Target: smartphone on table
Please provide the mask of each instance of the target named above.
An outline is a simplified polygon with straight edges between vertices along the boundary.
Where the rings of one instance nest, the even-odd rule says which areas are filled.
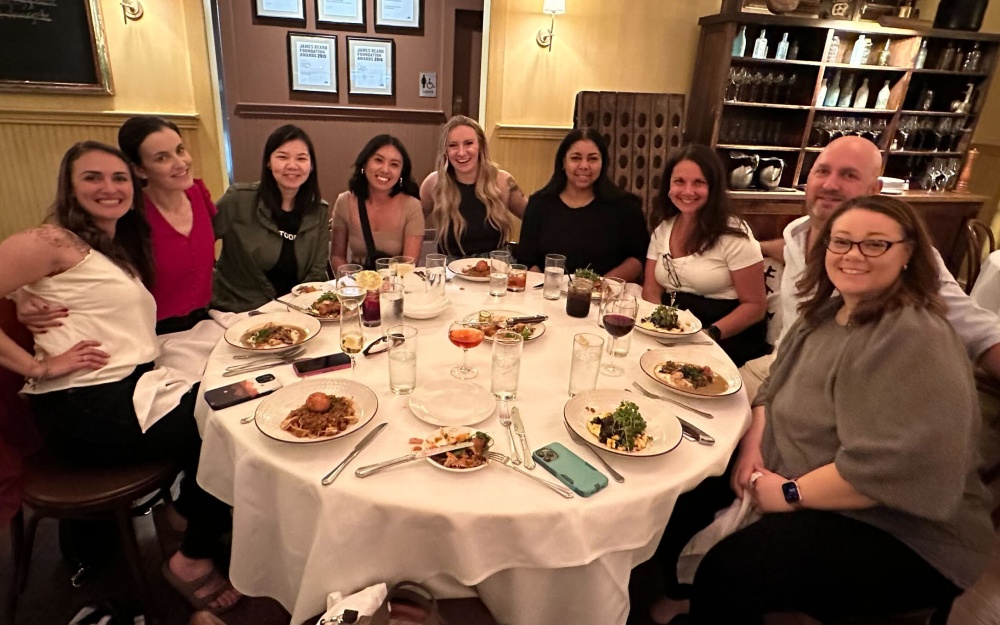
[[[580,496],[587,497],[594,494],[608,485],[607,477],[573,452],[560,443],[555,442],[544,446],[533,452],[533,457],[535,461]]]
[[[351,363],[350,357],[344,353],[340,352],[334,354],[301,360],[294,363],[293,368],[294,372],[300,377],[305,377],[338,370],[350,367]]]
[[[207,390],[204,394],[205,400],[212,409],[219,410],[233,406],[269,394],[282,387],[282,383],[272,374],[268,373],[213,389]]]

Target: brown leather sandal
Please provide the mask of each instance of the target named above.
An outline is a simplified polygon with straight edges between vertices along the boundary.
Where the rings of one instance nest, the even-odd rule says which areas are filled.
[[[161,571],[166,581],[196,610],[204,610],[216,614],[226,613],[238,604],[242,596],[229,606],[211,607],[209,605],[227,591],[233,588],[230,582],[221,576],[217,569],[213,569],[199,578],[189,581],[182,580],[169,569],[169,562],[164,562]],[[217,579],[225,582],[215,591],[199,598],[196,593],[203,588],[216,582]]]

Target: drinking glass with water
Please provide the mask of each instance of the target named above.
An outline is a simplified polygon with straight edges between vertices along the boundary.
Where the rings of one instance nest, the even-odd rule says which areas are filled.
[[[396,325],[387,330],[390,390],[397,395],[410,394],[415,389],[417,358],[417,329],[407,325]]]
[[[496,332],[493,338],[492,361],[491,392],[501,400],[511,400],[516,398],[523,341],[522,335],[516,332],[506,331]]]
[[[508,251],[498,250],[490,253],[490,295],[497,297],[505,296],[507,292],[508,274],[512,259],[511,255]]]
[[[547,254],[545,258],[543,293],[543,298],[551,300],[555,300],[559,299],[563,278],[565,272],[566,256],[558,254]]]

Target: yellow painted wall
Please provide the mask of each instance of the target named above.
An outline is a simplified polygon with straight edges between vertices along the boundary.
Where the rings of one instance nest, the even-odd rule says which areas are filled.
[[[218,128],[215,114],[202,0],[144,3],[145,17],[124,25],[118,0],[100,0],[115,90],[112,96],[83,95],[0,93],[0,159],[4,164],[0,178],[0,238],[39,222],[52,199],[58,163],[65,150],[75,141],[92,138],[114,143],[115,128],[128,114],[143,113],[161,114],[179,123],[196,159],[195,171],[218,197],[225,189],[225,171],[218,142]]]

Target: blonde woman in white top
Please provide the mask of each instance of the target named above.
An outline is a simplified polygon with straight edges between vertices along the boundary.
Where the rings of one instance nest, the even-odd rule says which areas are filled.
[[[714,151],[702,145],[688,145],[674,154],[665,165],[663,180],[668,189],[651,211],[650,225],[653,232],[647,254],[642,298],[656,304],[675,304],[680,308],[690,310],[701,322],[707,333],[720,344],[737,366],[768,353],[765,322],[766,304],[762,253],[749,228],[730,205],[726,196],[722,163]]]
[[[201,490],[195,482],[201,443],[193,416],[195,390],[189,391],[171,411],[157,419],[139,420],[131,397],[142,375],[152,370],[159,349],[155,333],[156,303],[147,288],[154,282],[148,227],[143,211],[141,196],[124,153],[96,141],[75,144],[63,157],[51,223],[13,235],[0,243],[0,297],[22,288],[32,295],[66,303],[71,311],[60,326],[36,335],[34,358],[0,330],[0,366],[27,377],[25,391],[48,444],[64,459],[81,464],[126,464],[157,459],[173,460],[185,473],[178,506],[189,522],[180,550],[163,567],[166,580],[183,593],[193,605],[221,611],[233,606],[240,597],[210,559],[228,522],[229,507]]]
[[[437,170],[428,175],[421,185],[420,194],[423,211],[436,231],[437,250],[452,257],[485,256],[509,242],[513,233],[514,217],[523,218],[527,200],[510,173],[500,169],[490,158],[484,131],[474,119],[459,115],[450,119],[442,129],[437,158]]]

